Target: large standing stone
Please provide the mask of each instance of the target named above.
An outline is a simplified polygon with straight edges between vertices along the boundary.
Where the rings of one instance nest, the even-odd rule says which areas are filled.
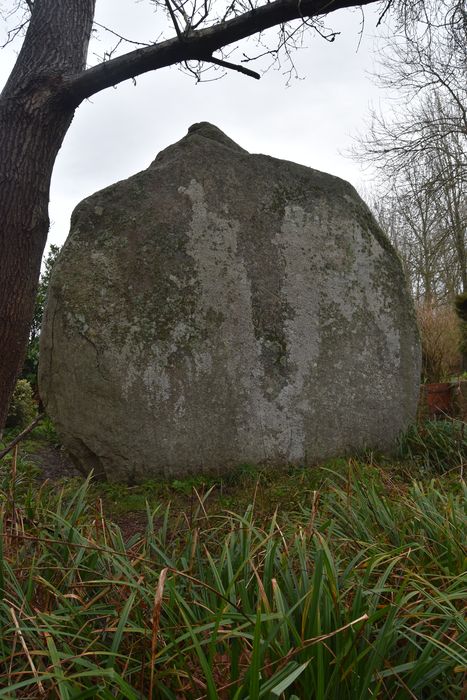
[[[300,165],[246,152],[211,124],[192,125],[187,136],[161,153],[147,170],[84,199],[72,216],[71,232],[54,271],[41,341],[40,392],[65,444],[81,467],[113,480],[130,480],[215,469],[224,470],[241,463],[309,463],[363,447],[388,448],[414,415],[418,395],[419,341],[412,308],[398,257],[354,189],[345,181]]]

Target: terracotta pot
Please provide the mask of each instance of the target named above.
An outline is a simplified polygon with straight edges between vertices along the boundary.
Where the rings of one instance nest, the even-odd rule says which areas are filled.
[[[453,408],[452,401],[452,392],[453,384],[445,382],[447,383],[439,383],[427,384],[423,386],[423,390],[424,402],[428,411],[428,417],[431,418],[446,416],[451,416]]]

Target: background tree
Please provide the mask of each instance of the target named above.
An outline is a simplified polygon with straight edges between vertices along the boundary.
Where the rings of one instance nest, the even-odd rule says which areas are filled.
[[[368,133],[360,138],[356,154],[362,161],[371,163],[384,172],[385,177],[395,178],[400,170],[411,166],[422,159],[426,162],[438,159],[440,154],[451,145],[451,138],[457,139],[465,154],[467,134],[467,12],[465,0],[439,0],[425,4],[423,14],[419,14],[416,21],[393,22],[386,37],[386,46],[379,62],[380,69],[375,75],[376,82],[393,96],[393,109],[384,113],[372,110]],[[464,179],[466,175],[467,164],[465,156],[462,165]],[[412,8],[406,7],[407,13],[416,10],[418,3],[414,2]]]
[[[394,109],[388,114],[372,113],[369,132],[358,140],[357,157],[377,169],[377,192],[374,196],[374,212],[388,232],[403,261],[417,307],[417,314],[422,337],[423,377],[426,381],[442,381],[461,369],[460,354],[462,350],[464,370],[466,361],[465,326],[463,343],[453,305],[454,299],[464,299],[467,288],[467,17],[465,2],[441,0],[437,4],[427,6],[427,14],[417,22],[396,28],[388,38],[377,81],[394,95]]]
[[[387,231],[403,261],[415,301],[426,303],[450,303],[459,292],[466,288],[466,245],[467,213],[465,198],[465,186],[452,151],[442,153],[437,160],[410,164],[398,172],[397,176],[378,184],[371,197],[371,205],[383,229]]]
[[[467,293],[467,131],[465,135],[454,133],[446,136],[443,143],[439,147],[432,162],[434,193],[440,224],[446,233],[446,238],[451,249],[450,261],[451,281],[449,288],[449,298],[451,299],[459,292]]]
[[[467,12],[464,0],[442,0],[426,6],[426,13],[418,22],[392,27],[376,81],[392,93],[395,105],[389,114],[372,113],[368,133],[359,139],[356,154],[359,159],[374,166],[377,171],[377,212],[382,222],[389,221],[391,236],[405,263],[415,299],[427,303],[452,301],[456,294],[467,291]]]
[[[199,78],[204,66],[213,64],[237,70],[253,77],[260,77],[247,66],[253,59],[263,57],[277,59],[281,56],[289,57],[305,31],[314,30],[332,40],[334,35],[325,28],[323,17],[342,8],[375,4],[378,0],[272,0],[231,0],[149,0],[165,21],[163,33],[169,32],[174,35],[167,39],[155,37],[153,43],[143,44],[123,55],[119,53],[128,40],[117,35],[114,47],[106,52],[102,63],[86,69],[87,50],[92,30],[96,0],[15,0],[12,11],[17,10],[18,23],[9,31],[12,40],[24,33],[24,39],[16,62],[0,98],[0,430],[4,423],[9,398],[24,357],[33,311],[42,255],[49,227],[48,208],[50,180],[55,159],[76,109],[82,101],[100,91],[146,72],[175,64],[182,64]],[[416,20],[432,0],[379,0],[382,14],[390,7],[400,10],[401,21]],[[234,47],[252,35],[257,35],[261,47],[256,56],[247,56],[243,50],[241,61],[236,64],[222,52],[225,47]],[[270,33],[276,27],[275,39]]]

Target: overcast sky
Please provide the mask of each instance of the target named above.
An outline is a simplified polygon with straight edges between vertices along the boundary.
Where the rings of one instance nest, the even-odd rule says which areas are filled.
[[[71,211],[81,199],[110,184],[146,168],[160,150],[183,137],[191,124],[201,121],[211,121],[250,152],[262,153],[293,161],[343,177],[359,188],[365,181],[365,175],[355,163],[343,154],[351,144],[351,135],[364,128],[370,104],[380,103],[381,93],[372,83],[368,73],[373,69],[377,13],[366,9],[364,32],[360,38],[362,14],[356,10],[344,10],[329,15],[328,24],[341,33],[333,44],[310,34],[307,48],[296,54],[296,64],[303,79],[292,79],[288,88],[282,71],[270,70],[259,81],[231,72],[221,80],[199,84],[176,68],[164,69],[138,78],[136,87],[130,81],[98,94],[79,108],[58,157],[52,182],[50,243],[62,244],[67,236]],[[97,20],[136,39],[147,40],[157,19],[148,3],[129,0],[97,0]],[[4,83],[14,59],[14,52],[8,47],[0,56],[0,77]],[[106,46],[103,39],[92,44],[90,60]]]

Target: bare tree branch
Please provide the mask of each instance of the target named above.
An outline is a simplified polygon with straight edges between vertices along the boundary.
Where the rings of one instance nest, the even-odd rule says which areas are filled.
[[[146,72],[179,63],[194,60],[202,60],[223,47],[282,23],[323,15],[341,9],[356,6],[349,0],[303,0],[299,3],[295,0],[274,0],[274,1],[253,9],[229,20],[198,30],[188,32],[182,37],[175,37],[152,46],[138,49],[91,68],[68,80],[64,87],[69,98],[75,106],[99,91]],[[371,5],[379,0],[363,0],[359,5]]]
[[[12,442],[7,445],[4,449],[0,451],[0,461],[4,457],[21,441],[44,419],[45,415],[46,414],[42,413],[35,418],[32,423],[16,436]]]
[[[215,58],[211,56],[203,60],[205,60],[212,63],[228,69],[237,71],[255,79],[259,80],[261,78],[260,74],[245,67],[240,65],[231,63],[226,61]]]
[[[112,35],[124,42],[131,44],[134,46],[150,46],[149,42],[140,42],[133,39],[128,38],[104,25],[98,22],[94,21],[94,26],[99,28]]]
[[[172,7],[171,2],[170,0],[165,0],[165,3],[169,13],[175,30],[178,38],[180,40],[182,40],[182,33],[179,26],[175,13]]]

